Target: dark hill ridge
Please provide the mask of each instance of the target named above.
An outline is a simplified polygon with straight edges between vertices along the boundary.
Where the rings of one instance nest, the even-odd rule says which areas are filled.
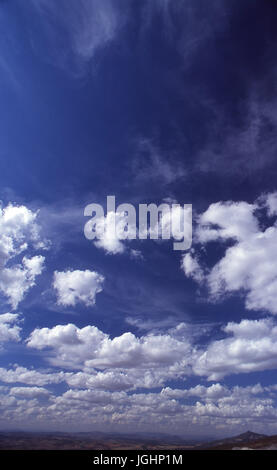
[[[235,437],[234,437],[230,439],[235,439],[238,441],[251,441],[259,439],[268,437],[267,435],[255,433],[250,431],[248,431],[246,432],[241,434]]]
[[[98,432],[79,433],[45,432],[0,432],[0,450],[9,449],[13,450],[17,449],[30,450],[38,449],[42,450],[46,449],[61,450],[65,449],[88,450],[144,450],[142,449],[155,450],[218,450],[261,449],[277,449],[277,435],[271,436],[255,433],[250,430],[239,435],[209,442],[198,442],[194,439],[189,440],[175,436],[147,433],[122,434]]]
[[[247,431],[237,436],[234,436],[200,445],[196,445],[198,449],[223,450],[227,450],[234,449],[238,450],[242,448],[253,449],[264,449],[268,447],[277,445],[277,436],[268,436],[265,434],[259,434],[251,431]]]
[[[200,440],[192,439],[188,440],[181,437],[163,434],[146,433],[122,434],[117,433],[89,432],[66,433],[60,432],[0,432],[0,450],[45,450],[104,450],[144,450],[142,449],[156,450],[183,449],[192,448],[195,444],[200,442]]]
[[[214,441],[211,441],[210,445],[230,444],[237,444],[239,443],[256,441],[259,439],[263,439],[269,436],[262,434],[258,434],[254,432],[250,431],[247,431],[237,436],[227,437],[226,438]]]

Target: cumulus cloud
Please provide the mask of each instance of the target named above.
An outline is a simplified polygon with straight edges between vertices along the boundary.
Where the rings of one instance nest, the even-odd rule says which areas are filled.
[[[260,201],[264,204],[267,209],[268,215],[271,216],[276,216],[277,214],[277,191],[270,193],[262,196]]]
[[[98,239],[94,243],[95,247],[104,249],[107,254],[121,254],[126,251],[126,247],[122,240],[126,240],[126,236],[125,232],[126,224],[127,219],[124,213],[109,211],[106,216],[99,218],[98,219],[95,226],[95,232]],[[136,229],[135,225],[128,224],[128,228],[129,232],[133,234],[133,239],[136,235]]]
[[[168,380],[183,379],[191,375],[205,376],[210,380],[219,380],[227,375],[276,369],[277,347],[277,327],[272,318],[257,320],[243,320],[239,323],[230,322],[222,328],[223,339],[213,340],[207,338],[212,329],[204,326],[180,324],[164,333],[158,331],[138,337],[129,332],[112,338],[94,326],[79,328],[72,324],[58,325],[53,328],[34,329],[27,341],[27,346],[39,350],[47,350],[46,358],[52,365],[80,371],[75,373],[69,372],[59,378],[74,388],[125,390],[163,386]]]
[[[276,369],[277,351],[277,327],[275,323],[272,319],[262,319],[260,320],[243,320],[239,323],[229,322],[222,330],[227,334],[226,338],[216,341],[212,341],[205,351],[199,353],[193,365],[194,374],[207,376],[209,380],[217,380],[231,374],[246,373],[265,370]]]
[[[84,371],[80,371],[75,373],[67,373],[65,376],[65,382],[72,388],[80,388],[106,390],[124,390],[151,389],[163,386],[170,380],[181,379],[182,381],[189,371],[186,367],[185,361],[181,362],[170,365],[158,365],[139,368],[141,367],[116,367],[114,366],[108,367],[102,371],[85,366]]]
[[[1,410],[5,418],[14,423],[23,422],[28,416],[28,423],[44,425],[70,425],[72,429],[76,428],[76,419],[81,420],[84,427],[91,427],[91,422],[97,425],[102,424],[102,429],[107,425],[109,429],[114,425],[117,429],[136,425],[136,429],[146,430],[154,426],[156,430],[162,431],[166,423],[169,432],[179,432],[183,434],[184,425],[190,429],[190,433],[202,430],[209,431],[211,426],[220,431],[234,429],[239,430],[245,426],[262,429],[264,422],[276,429],[276,420],[277,412],[271,392],[259,384],[255,384],[247,387],[237,387],[229,388],[218,383],[207,387],[203,385],[183,390],[166,388],[159,392],[145,393],[141,392],[129,394],[123,391],[110,391],[90,389],[70,389],[59,395],[51,395],[48,402],[41,402],[47,395],[39,392],[40,387],[31,387],[29,392],[24,391],[22,387],[13,387],[10,391],[2,389],[1,402]]]
[[[277,327],[272,319],[262,319],[260,320],[243,320],[239,323],[229,323],[222,328],[223,339],[211,340],[204,348],[198,340],[201,336],[203,345],[203,339],[211,330],[200,326],[199,332],[196,325],[181,324],[164,334],[157,332],[138,337],[130,333],[125,333],[120,336],[112,338],[94,326],[79,328],[73,324],[63,325],[58,325],[53,328],[34,329],[27,341],[28,347],[40,350],[47,349],[47,359],[52,365],[80,371],[75,373],[69,372],[61,376],[53,376],[55,380],[63,380],[74,388],[125,390],[163,386],[166,381],[193,375],[205,376],[210,380],[218,380],[230,374],[247,373],[276,368],[277,348]]]
[[[72,324],[56,326],[52,328],[36,328],[27,340],[28,347],[46,352],[45,356],[52,365],[69,371],[42,370],[38,371],[17,366],[13,369],[0,369],[0,380],[6,384],[23,383],[30,387],[15,386],[1,389],[3,406],[7,417],[16,422],[15,412],[22,409],[21,418],[29,413],[35,423],[47,421],[48,425],[71,423],[81,418],[84,426],[92,422],[126,427],[135,424],[143,429],[154,424],[161,429],[167,423],[172,423],[172,432],[183,428],[184,424],[199,429],[211,426],[229,429],[238,426],[262,426],[264,422],[276,422],[277,411],[273,401],[277,388],[275,384],[265,387],[259,384],[230,388],[218,382],[222,378],[233,373],[245,373],[276,368],[277,346],[277,326],[272,318],[257,320],[243,320],[238,323],[230,322],[222,328],[222,339],[212,339],[206,344],[197,340],[205,334],[210,333],[210,329],[196,325],[192,325],[180,324],[163,334],[158,332],[137,337],[129,332],[113,338],[93,326],[79,328]],[[181,380],[191,374],[204,377],[217,382],[207,386],[203,383],[190,387],[175,388],[167,384],[173,380]],[[48,384],[65,382],[69,388],[63,393],[50,394],[44,386]],[[2,318],[2,323],[15,321],[11,313]],[[162,390],[148,393],[141,391],[158,388]],[[50,402],[44,402],[48,396]]]
[[[102,371],[96,369],[84,367],[84,370],[76,372],[55,371],[30,369],[23,367],[17,366],[13,369],[0,368],[0,381],[9,384],[19,383],[24,384],[42,386],[50,384],[56,384],[64,382],[74,389],[93,389],[114,391],[127,390],[134,390],[138,388],[144,388],[146,389],[163,386],[167,380],[182,377],[184,371],[181,366],[178,369],[176,366],[139,369],[133,368],[108,368]],[[66,366],[71,364],[62,364]],[[82,364],[78,367],[82,368]]]
[[[137,211],[131,204],[124,204],[119,206],[116,211],[112,210],[102,215],[95,216],[86,223],[84,231],[87,238],[93,241],[95,246],[104,250],[108,254],[120,254],[128,252],[132,258],[142,258],[142,254],[139,250],[129,249],[127,245],[128,241],[138,238],[142,240],[149,238],[158,242],[165,240],[174,239],[174,249],[187,249],[191,246],[192,230],[192,214],[191,205],[180,205],[171,200],[166,200],[159,205],[151,204],[141,204]],[[91,215],[92,210],[90,208],[85,215]]]
[[[218,399],[222,397],[230,395],[230,393],[226,386],[222,386],[219,382],[208,387],[202,385],[198,385],[192,388],[188,389],[173,389],[169,387],[163,388],[161,392],[162,395],[170,398],[174,398],[179,399],[189,397],[199,397],[205,400],[209,401]]]
[[[199,225],[197,235],[199,242],[206,243],[210,241],[234,239],[240,241],[244,240],[258,232],[258,220],[254,217],[254,212],[258,207],[254,204],[249,204],[245,202],[235,202],[230,201],[226,202],[219,202],[211,204],[205,212],[199,216]]]
[[[277,327],[272,317],[259,320],[243,320],[237,323],[231,322],[222,327],[222,339],[206,338],[211,332],[211,326],[183,324],[168,329],[166,333],[156,331],[138,337],[129,332],[113,337],[90,325],[81,329],[72,324],[58,325],[52,328],[36,328],[26,341],[29,348],[46,351],[44,357],[55,367],[63,370],[33,370],[17,366],[12,369],[0,369],[0,380],[7,384],[24,384],[30,387],[14,385],[11,389],[1,388],[7,416],[15,421],[15,410],[27,409],[36,423],[38,418],[49,425],[71,423],[77,418],[84,424],[90,422],[121,426],[131,426],[135,423],[143,429],[156,423],[158,429],[168,422],[172,423],[172,429],[183,429],[184,424],[201,429],[211,426],[229,429],[233,426],[259,426],[266,422],[275,422],[277,414],[274,399],[277,388],[275,384],[265,387],[255,384],[244,387],[237,386],[230,388],[218,381],[227,375],[252,372],[276,368],[277,348]],[[177,388],[169,385],[171,381],[184,380],[189,375],[199,376],[218,382],[207,385],[201,383],[191,387]],[[63,382],[69,389],[63,393],[49,393],[43,386]],[[13,314],[5,314],[2,323],[15,321]],[[50,402],[44,402],[48,396]],[[159,388],[160,392],[153,390]]]
[[[37,220],[38,212],[34,212],[24,206],[17,206],[10,203],[9,205],[4,208],[0,208],[0,267],[4,267],[10,259],[26,250],[29,246],[33,246],[36,249],[44,249],[48,247],[49,241],[41,239],[40,230]]]
[[[109,370],[104,372],[100,371],[101,372],[91,371],[90,373],[82,372],[78,372],[74,374],[70,374],[66,377],[66,381],[68,385],[72,388],[87,389],[96,389],[114,391],[119,391],[131,389],[135,387],[132,377],[122,371],[117,371]],[[142,383],[140,381],[140,386]]]
[[[41,371],[34,369],[28,369],[24,367],[18,365],[11,369],[0,368],[0,381],[6,383],[21,383],[31,385],[43,386],[49,384],[54,384],[59,383],[63,381],[66,375],[63,371],[57,372]]]
[[[277,267],[275,261],[277,254],[277,227],[276,220],[264,229],[260,227],[259,213],[263,207],[267,209],[268,215],[274,216],[276,192],[258,199],[254,204],[242,202],[219,202],[211,205],[198,219],[199,224],[196,231],[194,252],[184,255],[182,263],[182,267],[186,275],[201,283],[205,282],[209,290],[212,299],[219,299],[226,294],[243,291],[246,297],[245,307],[250,310],[264,310],[273,314],[277,314],[277,298],[276,294],[277,278]],[[206,245],[211,241],[219,243],[228,243],[227,247],[223,256],[213,267],[207,267],[197,259],[201,256],[201,246]]]
[[[12,324],[18,321],[19,317],[19,314],[7,313],[5,313],[0,315],[0,325],[8,324]]]
[[[104,281],[104,277],[95,271],[85,270],[84,271],[78,270],[71,271],[70,270],[61,272],[55,271],[53,285],[57,292],[57,303],[64,306],[75,306],[77,302],[82,302],[87,306],[91,306],[95,304],[96,294],[102,291],[102,286]]]
[[[28,398],[48,397],[51,393],[46,389],[42,387],[38,387],[36,386],[34,387],[12,387],[9,392],[11,396],[16,396]]]
[[[38,212],[34,212],[24,206],[9,205],[0,209],[0,290],[3,295],[7,297],[9,302],[13,309],[16,309],[18,305],[23,299],[27,291],[35,285],[36,277],[41,274],[45,258],[40,255],[30,257],[24,256],[21,261],[14,264],[13,258],[20,255],[27,250],[46,250],[49,246],[49,241],[41,238],[40,227],[37,221]]]
[[[8,297],[10,303],[13,309],[16,309],[18,305],[23,299],[26,293],[29,289],[35,285],[35,281],[37,276],[41,274],[43,270],[45,257],[39,255],[31,258],[23,257],[22,264],[18,264],[13,266],[9,268],[3,268],[0,272],[0,290],[4,295]]]
[[[94,326],[88,326],[81,329],[71,323],[67,325],[58,325],[51,329],[47,328],[37,329],[32,332],[28,340],[27,346],[38,349],[51,348],[53,354],[49,356],[51,363],[76,367],[85,366],[93,368],[134,368],[139,369],[163,366],[164,367],[172,366],[179,362],[180,367],[184,367],[191,349],[190,343],[186,338],[180,339],[175,339],[173,335],[167,334],[161,335],[147,335],[139,338],[129,332],[123,334],[115,338],[111,338]]]
[[[18,323],[20,319],[18,314],[5,313],[0,315],[0,350],[4,342],[5,343],[11,341],[17,342],[21,339],[20,335],[21,329],[18,325]]]

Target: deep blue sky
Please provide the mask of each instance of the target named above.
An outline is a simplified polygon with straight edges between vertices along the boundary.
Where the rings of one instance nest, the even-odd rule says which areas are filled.
[[[257,240],[267,227],[275,228],[275,216],[267,202],[254,202],[263,195],[275,194],[277,173],[276,106],[277,5],[274,0],[211,0],[207,6],[207,0],[59,0],[1,0],[0,5],[0,182],[2,206],[21,205],[31,211],[40,210],[36,220],[41,229],[41,238],[50,240],[51,246],[45,251],[29,245],[27,250],[12,255],[2,267],[1,313],[19,314],[20,339],[16,341],[9,334],[15,324],[6,320],[0,359],[3,402],[2,428],[109,430],[158,430],[186,435],[229,434],[249,428],[268,433],[277,432],[274,386],[277,382],[277,339],[273,307],[277,275],[274,246],[247,240],[248,234],[215,238],[212,243],[202,242],[197,233],[200,216],[211,204],[228,201],[255,204],[245,215],[238,217],[239,231],[245,220],[251,237],[247,216],[257,219]],[[192,254],[205,273],[198,279],[181,265],[183,253],[173,251],[171,242],[137,241],[124,245],[124,253],[114,254],[89,242],[83,235],[85,205],[94,202],[105,205],[106,195],[115,195],[117,203],[160,203],[166,198],[192,205],[194,222]],[[79,329],[93,325],[120,344],[107,352],[95,352],[95,340],[88,338],[82,364],[61,363],[63,343],[73,345],[66,354],[74,356],[74,341],[61,338],[32,348],[25,345],[35,328],[49,328],[70,323]],[[93,306],[82,300],[69,304],[58,301],[58,291],[53,286],[54,272],[81,271],[88,270],[106,278]],[[13,310],[5,271],[22,265],[22,256],[44,255],[44,269]],[[7,380],[4,370],[14,368],[14,364],[43,374],[80,373],[100,377],[98,382],[75,383],[51,378],[48,383],[16,378]],[[238,287],[234,288],[229,278],[235,253],[231,255],[220,278],[220,295],[212,296],[211,269],[224,258],[227,248],[234,246],[241,250]],[[178,344],[170,344],[167,359],[159,357],[168,337],[177,342],[176,326],[183,322],[187,329]],[[213,377],[213,359],[222,355],[227,370]],[[233,333],[223,328],[233,321],[242,328],[241,320],[249,320],[244,333]],[[228,227],[231,218],[226,211],[224,219],[208,220],[213,228]],[[209,349],[212,362],[200,369],[198,361]],[[161,392],[165,387],[188,391],[179,397]],[[62,407],[75,409],[70,416],[58,415]],[[110,359],[118,354],[126,359],[118,366]],[[120,339],[127,331],[134,335],[127,344]],[[99,354],[97,365],[84,363]],[[5,243],[6,230],[3,223],[0,234]],[[122,385],[123,375],[133,385]],[[91,415],[87,413],[85,403],[90,403]],[[205,388],[191,392],[197,384]],[[152,340],[159,342],[156,353]],[[228,343],[238,336],[234,347]],[[249,389],[258,383],[262,389]],[[187,353],[181,348],[189,342]],[[29,418],[23,408],[31,409]],[[251,334],[255,324],[259,332]],[[160,379],[150,380],[156,373]],[[272,282],[271,292],[266,288]]]

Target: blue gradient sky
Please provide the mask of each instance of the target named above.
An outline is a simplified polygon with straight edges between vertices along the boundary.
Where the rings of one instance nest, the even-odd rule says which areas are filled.
[[[29,226],[41,230],[36,242],[44,240],[44,247],[37,245],[13,214],[13,231],[1,213],[0,236],[5,246],[21,234],[28,247],[11,254],[1,266],[0,285],[0,358],[1,428],[124,431],[157,431],[192,436],[231,434],[249,429],[276,434],[277,332],[275,313],[277,271],[275,246],[277,173],[276,100],[277,5],[271,0],[211,0],[208,7],[206,0],[77,0],[1,0],[0,5],[0,181],[2,208],[24,206],[26,218],[39,211]],[[123,244],[122,254],[96,246],[84,238],[84,206],[93,202],[105,205],[106,195],[115,195],[117,203],[161,203],[165,198],[192,205],[194,221],[192,250],[184,254],[173,250],[171,242],[135,241]],[[43,268],[30,282],[31,271],[24,271],[23,257],[44,256]],[[100,290],[89,302],[90,284],[84,280],[84,272],[94,273]],[[61,300],[61,288],[77,294],[73,303]],[[68,273],[60,290],[55,286],[54,273]],[[202,237],[206,226],[218,231],[210,243]],[[12,302],[14,290],[24,292],[16,307]],[[84,347],[77,362],[76,348]],[[183,264],[185,255],[193,267]],[[272,244],[264,233],[269,228]]]

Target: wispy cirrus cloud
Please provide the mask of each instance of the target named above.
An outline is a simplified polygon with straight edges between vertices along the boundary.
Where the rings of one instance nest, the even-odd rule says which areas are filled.
[[[248,175],[254,173],[270,166],[274,161],[277,149],[275,136],[277,127],[276,108],[276,95],[268,96],[263,91],[268,88],[268,84],[275,80],[276,74],[276,70],[271,70],[265,78],[256,80],[249,88],[245,97],[239,104],[239,108],[237,112],[237,119],[235,119],[228,109],[224,109],[215,102],[206,103],[206,108],[210,110],[211,118],[211,125],[202,146],[197,153],[195,160],[195,170],[205,173],[215,172],[223,176],[242,175]]]
[[[176,157],[176,149],[173,148],[166,153],[162,149],[160,144],[156,138],[148,139],[150,138],[140,138],[135,141],[136,148],[134,157],[131,166],[131,171],[133,174],[133,180],[132,184],[154,184],[163,185],[164,188],[174,183],[179,180],[184,180],[187,176],[187,172],[184,166],[181,162],[181,160],[178,161]]]
[[[77,2],[73,0],[62,0],[58,2],[54,0],[32,0],[32,7],[38,15],[38,20],[44,34],[47,46],[47,54],[44,58],[63,68],[73,75],[78,76],[82,76],[86,72],[97,52],[104,49],[109,43],[115,39],[125,22],[128,5],[122,3],[109,0],[80,0]],[[42,53],[37,45],[33,44],[33,46],[38,53]]]

